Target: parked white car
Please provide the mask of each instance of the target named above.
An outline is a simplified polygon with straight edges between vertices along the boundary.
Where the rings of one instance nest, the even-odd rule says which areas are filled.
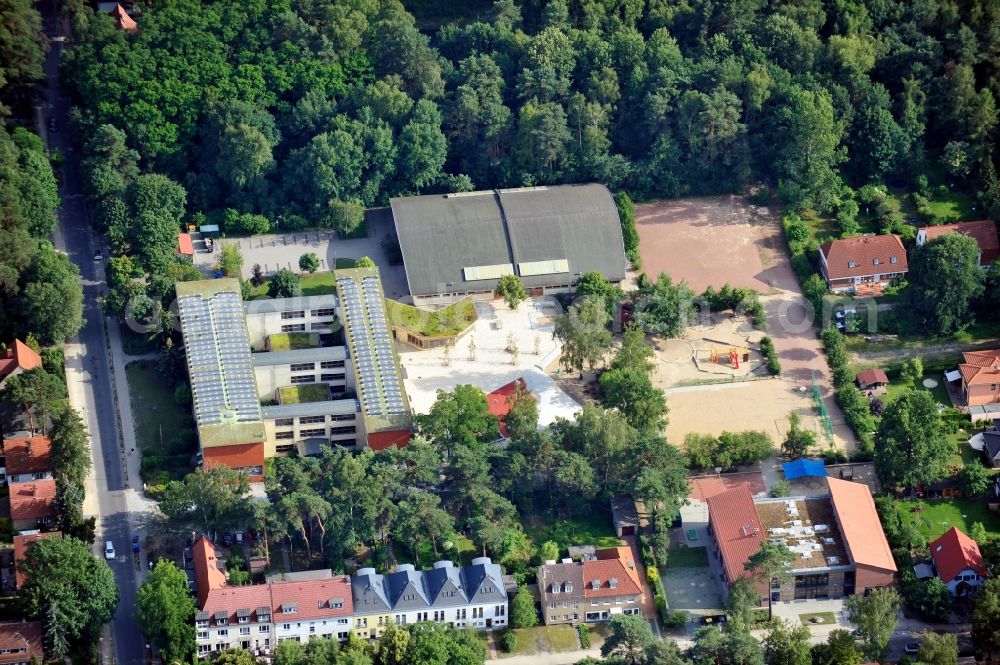
[[[108,540],[105,544],[105,549],[104,553],[106,560],[114,560],[116,557],[116,552],[113,545],[112,541]]]

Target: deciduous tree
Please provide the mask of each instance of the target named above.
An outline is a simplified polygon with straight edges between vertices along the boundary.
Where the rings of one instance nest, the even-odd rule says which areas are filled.
[[[849,621],[855,625],[863,643],[862,652],[869,661],[875,661],[882,657],[888,647],[890,636],[898,620],[901,607],[901,599],[898,592],[892,588],[875,588],[867,595],[854,595],[847,598],[845,607]]]
[[[159,560],[137,591],[136,612],[145,637],[156,646],[164,660],[184,662],[194,654],[195,642],[195,632],[193,622],[195,610],[195,601],[188,589],[187,575],[170,561]]]
[[[911,390],[891,402],[886,409],[875,436],[875,459],[876,469],[883,483],[890,486],[897,485],[910,489],[921,483],[926,484],[934,482],[944,476],[946,465],[952,450],[943,432],[935,401],[927,390]]]

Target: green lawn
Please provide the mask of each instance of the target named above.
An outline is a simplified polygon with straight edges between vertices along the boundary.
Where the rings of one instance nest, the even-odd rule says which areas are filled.
[[[699,547],[689,547],[672,549],[668,550],[667,563],[667,568],[694,567],[707,567],[709,564],[706,546]]]
[[[622,543],[613,530],[610,514],[602,511],[593,511],[587,515],[573,519],[553,520],[547,517],[535,516],[529,518],[525,524],[525,532],[537,548],[546,541],[552,540],[560,544],[561,556],[565,556],[566,548],[571,545],[593,545],[599,548],[616,547]]]
[[[301,291],[303,296],[326,295],[336,293],[336,286],[334,276],[332,272],[317,272],[310,274],[304,274],[300,276]],[[268,297],[268,282],[266,281],[258,287],[251,286],[250,291],[249,300],[263,299]]]
[[[429,337],[447,336],[456,334],[464,330],[477,319],[475,308],[471,299],[465,299],[436,311],[427,311],[391,300],[386,299],[387,315],[392,324],[400,326]]]
[[[349,258],[335,258],[335,269],[339,270],[344,269],[352,269],[357,267],[357,260]]]
[[[512,630],[518,637],[518,647],[509,654],[503,652],[498,640],[498,656],[533,656],[539,653],[544,653],[574,651],[580,649],[580,645],[578,633],[574,627],[566,625],[556,625],[554,626],[538,626],[533,628]]]
[[[902,500],[898,502],[898,510],[903,519],[911,523],[929,540],[933,540],[954,526],[967,533],[972,523],[981,522],[988,531],[1000,533],[1000,518],[988,509],[982,501],[966,499],[939,499],[935,500]]]
[[[295,404],[324,401],[329,398],[329,385],[320,383],[318,384],[306,384],[291,386],[287,386],[279,388],[279,402],[282,404]]]
[[[810,231],[812,239],[821,242],[833,238],[837,238],[841,235],[838,223],[835,217],[823,217],[813,210],[806,210],[799,215],[806,224]]]
[[[295,350],[313,348],[319,346],[318,341],[318,337],[317,333],[298,332],[293,333],[281,333],[269,335],[268,340],[270,351],[280,351]]]
[[[817,625],[832,624],[836,623],[835,615],[831,612],[820,612],[816,613],[805,613],[799,615],[801,622],[804,626]]]
[[[142,475],[144,480],[157,482],[182,476],[188,471],[189,459],[195,448],[195,428],[190,405],[179,405],[174,398],[174,389],[156,372],[154,360],[139,360],[126,364],[126,373],[135,428],[136,443],[143,456]]]
[[[953,191],[944,196],[936,195],[930,199],[928,206],[931,213],[938,219],[950,221],[971,220],[976,218],[973,208],[976,200],[966,192],[957,192]]]

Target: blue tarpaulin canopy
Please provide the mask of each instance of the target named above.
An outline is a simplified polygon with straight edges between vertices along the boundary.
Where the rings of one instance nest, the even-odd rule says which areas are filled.
[[[782,464],[784,474],[786,479],[789,480],[805,476],[811,476],[824,477],[827,475],[822,460],[813,460],[805,458]]]

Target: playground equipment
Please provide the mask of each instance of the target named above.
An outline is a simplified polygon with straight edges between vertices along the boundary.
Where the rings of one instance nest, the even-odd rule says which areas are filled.
[[[749,350],[744,347],[730,347],[727,352],[729,364],[735,369],[739,369],[741,358],[744,363],[749,362]],[[712,347],[710,357],[710,361],[714,364],[720,364],[724,355],[717,347]]]

